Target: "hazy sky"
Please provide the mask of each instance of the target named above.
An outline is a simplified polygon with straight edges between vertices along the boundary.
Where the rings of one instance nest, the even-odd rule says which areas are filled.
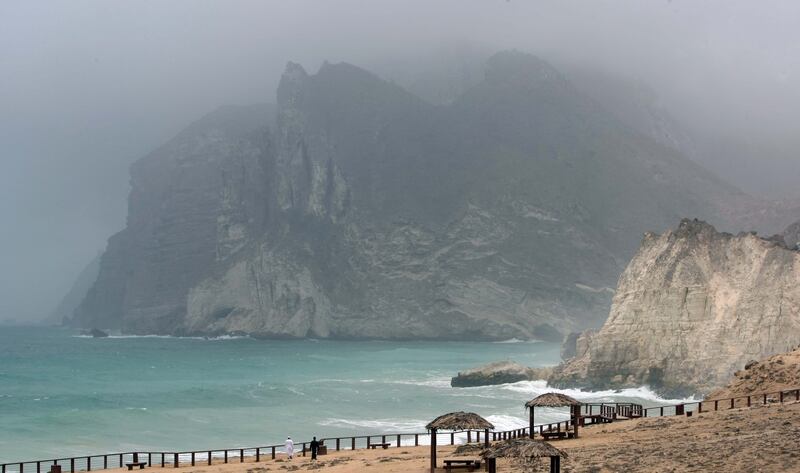
[[[393,62],[421,65],[454,44],[473,44],[492,49],[514,48],[529,51],[557,64],[597,67],[650,84],[674,117],[695,129],[756,143],[753,160],[761,159],[770,171],[755,177],[751,191],[771,191],[772,197],[788,196],[787,182],[797,182],[799,159],[790,151],[800,144],[800,27],[800,2],[737,0],[584,0],[444,0],[126,1],[61,1],[3,0],[0,4],[0,258],[0,317],[35,318],[50,312],[85,263],[104,248],[106,239],[124,226],[128,164],[220,104],[271,101],[282,69],[288,60],[300,62],[313,72],[324,60],[385,68]],[[775,143],[775,152],[761,148],[761,143]]]

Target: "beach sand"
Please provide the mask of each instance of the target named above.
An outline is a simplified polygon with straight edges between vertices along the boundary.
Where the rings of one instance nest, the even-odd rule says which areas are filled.
[[[555,446],[567,452],[569,458],[562,462],[562,471],[599,473],[616,472],[800,472],[800,402],[706,413],[689,417],[645,418],[583,428],[579,439],[552,442]],[[193,467],[168,468],[181,473],[254,473],[296,471],[327,471],[333,473],[418,473],[429,471],[429,447],[392,447],[386,450],[364,450],[333,452],[312,463],[309,457],[296,457],[291,461],[281,458],[254,463],[252,458],[247,458],[244,463],[213,464]],[[453,447],[445,446],[437,449],[440,460],[451,456]],[[519,472],[511,465],[504,461],[498,464],[498,472]],[[547,462],[543,459],[541,471],[547,471]]]

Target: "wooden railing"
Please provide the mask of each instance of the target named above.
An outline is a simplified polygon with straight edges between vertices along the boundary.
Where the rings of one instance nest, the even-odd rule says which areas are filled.
[[[47,473],[52,465],[61,466],[63,473],[122,468],[127,463],[133,463],[134,456],[151,467],[176,468],[183,466],[211,465],[219,463],[242,462],[251,459],[257,463],[265,459],[275,459],[285,446],[281,444],[258,447],[169,452],[129,452],[71,457],[0,464],[0,473]],[[757,404],[782,403],[788,401],[800,401],[800,388],[739,396],[731,398],[704,400],[671,405],[648,407],[630,403],[589,403],[582,405],[581,415],[592,415],[597,414],[616,420],[645,417],[684,415],[691,412],[702,412],[753,406]],[[430,439],[430,434],[426,432],[333,437],[320,439],[329,450],[351,450],[367,448],[374,443],[388,444],[396,446],[419,446],[422,439]],[[485,431],[466,430],[457,432],[437,433],[437,445],[456,444],[456,437],[463,438],[468,442],[485,442]],[[552,431],[569,431],[573,426],[573,419],[534,425],[534,434]],[[529,436],[529,427],[509,430],[489,432],[490,441],[496,441]],[[310,442],[295,444],[302,456],[307,454]],[[445,442],[441,442],[442,436],[449,437]]]

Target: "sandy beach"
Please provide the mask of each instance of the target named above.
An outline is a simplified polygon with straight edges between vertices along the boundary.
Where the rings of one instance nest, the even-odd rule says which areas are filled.
[[[749,408],[704,413],[690,417],[645,418],[589,427],[582,430],[580,439],[559,441],[552,443],[570,456],[562,463],[562,471],[599,473],[616,472],[800,472],[800,452],[797,448],[797,440],[800,436],[800,402],[781,405],[774,404]],[[296,457],[290,461],[284,457],[255,463],[251,457],[243,463],[215,463],[210,466],[182,467],[176,470],[182,473],[254,473],[292,471],[329,471],[333,473],[374,473],[427,472],[429,463],[429,447],[393,447],[386,450],[364,450],[333,452],[320,457],[317,462],[311,462],[309,457]],[[438,447],[439,460],[453,456],[453,446]],[[498,471],[518,472],[508,461],[498,463]],[[544,459],[541,471],[547,471]]]

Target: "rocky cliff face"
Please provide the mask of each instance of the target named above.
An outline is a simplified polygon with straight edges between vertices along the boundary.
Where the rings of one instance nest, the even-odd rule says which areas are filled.
[[[659,235],[646,233],[638,252],[620,277],[608,320],[599,332],[586,334],[577,340],[576,357],[559,367],[549,381],[554,385],[605,388],[648,385],[664,393],[681,394],[705,392],[726,382],[733,372],[752,359],[757,359],[792,348],[800,342],[800,254],[775,239],[763,239],[751,233],[735,235],[717,232],[711,225],[699,221],[683,220],[677,228]]]
[[[442,338],[558,338],[571,330],[600,325],[608,312],[613,284],[645,228],[664,228],[682,214],[701,215],[726,223],[749,198],[671,150],[625,127],[575,89],[555,69],[533,57],[509,51],[490,58],[485,79],[447,106],[432,106],[404,90],[352,65],[328,63],[312,76],[297,64],[289,64],[278,91],[275,126],[264,108],[225,108],[205,118],[133,167],[128,227],[110,240],[97,282],[76,312],[75,323],[141,333],[208,334],[242,332],[265,337]]]

